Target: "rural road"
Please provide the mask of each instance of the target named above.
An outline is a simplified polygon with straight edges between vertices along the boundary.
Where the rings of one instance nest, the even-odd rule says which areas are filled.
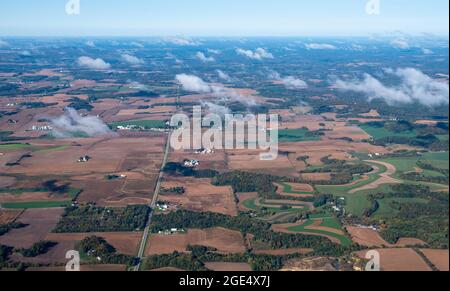
[[[154,192],[153,198],[151,204],[148,206],[152,209],[148,217],[141,241],[138,253],[138,257],[139,261],[138,264],[134,267],[134,271],[139,271],[145,254],[145,250],[148,238],[150,231],[150,225],[153,214],[153,211],[156,205],[161,187],[161,181],[164,175],[163,170],[166,165],[168,159],[168,155],[170,150],[170,139],[172,134],[172,130],[168,135],[166,143],[164,155],[163,160],[160,171],[156,186]]]

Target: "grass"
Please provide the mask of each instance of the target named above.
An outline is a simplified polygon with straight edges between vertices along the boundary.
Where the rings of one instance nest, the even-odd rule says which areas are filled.
[[[3,203],[2,202],[1,207],[7,209],[31,209],[48,208],[67,207],[71,205],[72,201],[71,200],[69,201],[51,201],[21,202],[13,202]]]
[[[37,152],[49,152],[65,150],[66,149],[70,147],[66,145],[60,146],[49,146],[45,147],[37,146],[32,145],[23,143],[9,143],[5,144],[0,144],[0,150],[17,150],[26,149]]]
[[[289,231],[303,233],[320,234],[329,236],[335,238],[339,240],[343,246],[349,246],[352,244],[352,240],[346,236],[337,234],[332,232],[330,232],[323,230],[319,230],[307,229],[305,228],[311,226],[314,224],[314,220],[310,219],[305,222],[305,223],[301,225],[288,228]],[[342,230],[342,228],[340,224],[337,220],[337,219],[333,217],[334,218],[323,218],[323,222],[320,226],[331,228],[331,229]]]
[[[285,129],[283,130],[279,130],[278,135],[279,133],[279,142],[298,142],[313,141],[317,141],[321,140],[321,136],[307,136],[307,135],[310,131],[306,129]]]
[[[137,127],[141,126],[147,128],[163,128],[167,125],[165,121],[157,120],[130,120],[132,121],[118,122],[110,123],[109,126],[114,129],[115,129],[119,126],[137,126]]]
[[[359,126],[371,136],[375,139],[381,139],[387,137],[408,137],[412,138],[417,136],[417,132],[413,131],[396,132],[390,131],[387,129],[383,127],[379,127],[373,126],[369,124],[363,124]]]
[[[16,150],[28,148],[33,147],[29,144],[17,143],[11,143],[7,144],[0,144],[0,150]]]

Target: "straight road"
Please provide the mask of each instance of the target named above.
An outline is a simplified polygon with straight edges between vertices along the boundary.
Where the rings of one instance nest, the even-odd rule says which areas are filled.
[[[134,267],[134,271],[140,271],[141,264],[145,254],[145,250],[148,238],[150,231],[150,225],[153,214],[153,211],[156,205],[160,191],[161,187],[161,181],[164,175],[163,170],[167,163],[168,157],[170,150],[170,139],[172,134],[172,130],[168,135],[162,164],[157,182],[151,204],[149,206],[151,210],[146,223],[146,227],[145,227],[139,249],[138,254],[139,264]]]

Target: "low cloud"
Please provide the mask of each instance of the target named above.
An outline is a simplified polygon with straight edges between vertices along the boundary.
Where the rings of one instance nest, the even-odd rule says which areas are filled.
[[[90,47],[96,47],[96,45],[94,41],[87,41],[85,44]]]
[[[78,65],[85,68],[96,70],[107,70],[111,68],[111,65],[100,58],[95,59],[85,56],[83,56],[78,59]]]
[[[238,55],[244,56],[251,59],[256,60],[270,59],[274,59],[274,55],[262,48],[258,48],[254,51],[241,49],[242,48],[239,48],[235,50]]]
[[[329,44],[309,43],[311,44],[305,44],[305,47],[309,50],[333,50],[337,49],[337,47],[333,45]]]
[[[215,104],[210,102],[204,101],[202,101],[201,104],[202,106],[207,108],[210,113],[216,114],[220,116],[224,116],[231,113],[231,111],[228,107],[220,105]]]
[[[200,45],[200,43],[190,39],[182,37],[167,37],[169,38],[165,38],[164,41],[175,45],[184,46],[196,46]]]
[[[1,47],[5,47],[9,46],[9,43],[5,41],[0,39],[0,49]]]
[[[57,118],[51,119],[50,122],[53,128],[53,133],[55,137],[60,138],[69,138],[79,136],[80,134],[92,137],[114,133],[110,129],[100,118],[93,116],[88,116],[84,117],[78,114],[76,110],[72,108],[67,108],[65,114]]]
[[[135,56],[128,54],[122,54],[121,56],[122,60],[126,62],[131,65],[139,65],[144,64],[144,61],[141,59]]]
[[[176,76],[176,79],[180,84],[185,91],[204,94],[211,94],[216,97],[224,101],[231,100],[239,102],[248,106],[253,106],[257,103],[248,96],[243,95],[239,93],[235,90],[221,86],[215,85],[210,84],[204,81],[200,78],[194,75],[181,74]]]
[[[221,70],[217,70],[216,72],[217,72],[218,77],[222,80],[226,82],[231,82],[232,80],[231,76]]]
[[[432,50],[425,48],[423,48],[422,51],[422,53],[426,55],[430,55],[434,53]]]
[[[212,49],[208,49],[210,48],[207,49],[208,53],[217,55],[221,54],[221,51],[220,50]]]
[[[396,39],[392,41],[391,40],[391,44],[394,48],[401,49],[409,49],[410,47],[410,46],[407,40],[403,39]]]
[[[209,57],[205,56],[205,54],[201,52],[199,52],[196,54],[196,58],[201,61],[205,63],[210,62],[215,62],[215,58],[213,57]]]
[[[400,85],[393,87],[388,87],[378,80],[369,74],[365,74],[363,80],[355,81],[348,81],[338,80],[335,85],[338,89],[363,93],[370,99],[384,99],[389,105],[404,104],[418,102],[427,106],[436,106],[444,104],[449,104],[449,84],[435,80],[425,74],[419,70],[412,68],[401,68],[396,70],[386,68],[385,73],[398,77],[401,81]]]
[[[286,88],[291,90],[300,89],[304,89],[308,88],[308,84],[304,81],[300,79],[293,76],[281,77],[281,76],[278,72],[272,71],[269,75],[269,79],[272,79],[281,82]]]

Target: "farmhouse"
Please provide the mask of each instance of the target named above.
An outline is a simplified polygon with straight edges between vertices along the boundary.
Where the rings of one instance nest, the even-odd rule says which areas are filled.
[[[183,166],[184,164],[184,167],[190,168],[194,168],[199,166],[199,161],[197,160],[185,160]]]
[[[78,159],[78,163],[85,163],[91,160],[92,159],[91,157],[86,155],[87,156],[83,156]]]

